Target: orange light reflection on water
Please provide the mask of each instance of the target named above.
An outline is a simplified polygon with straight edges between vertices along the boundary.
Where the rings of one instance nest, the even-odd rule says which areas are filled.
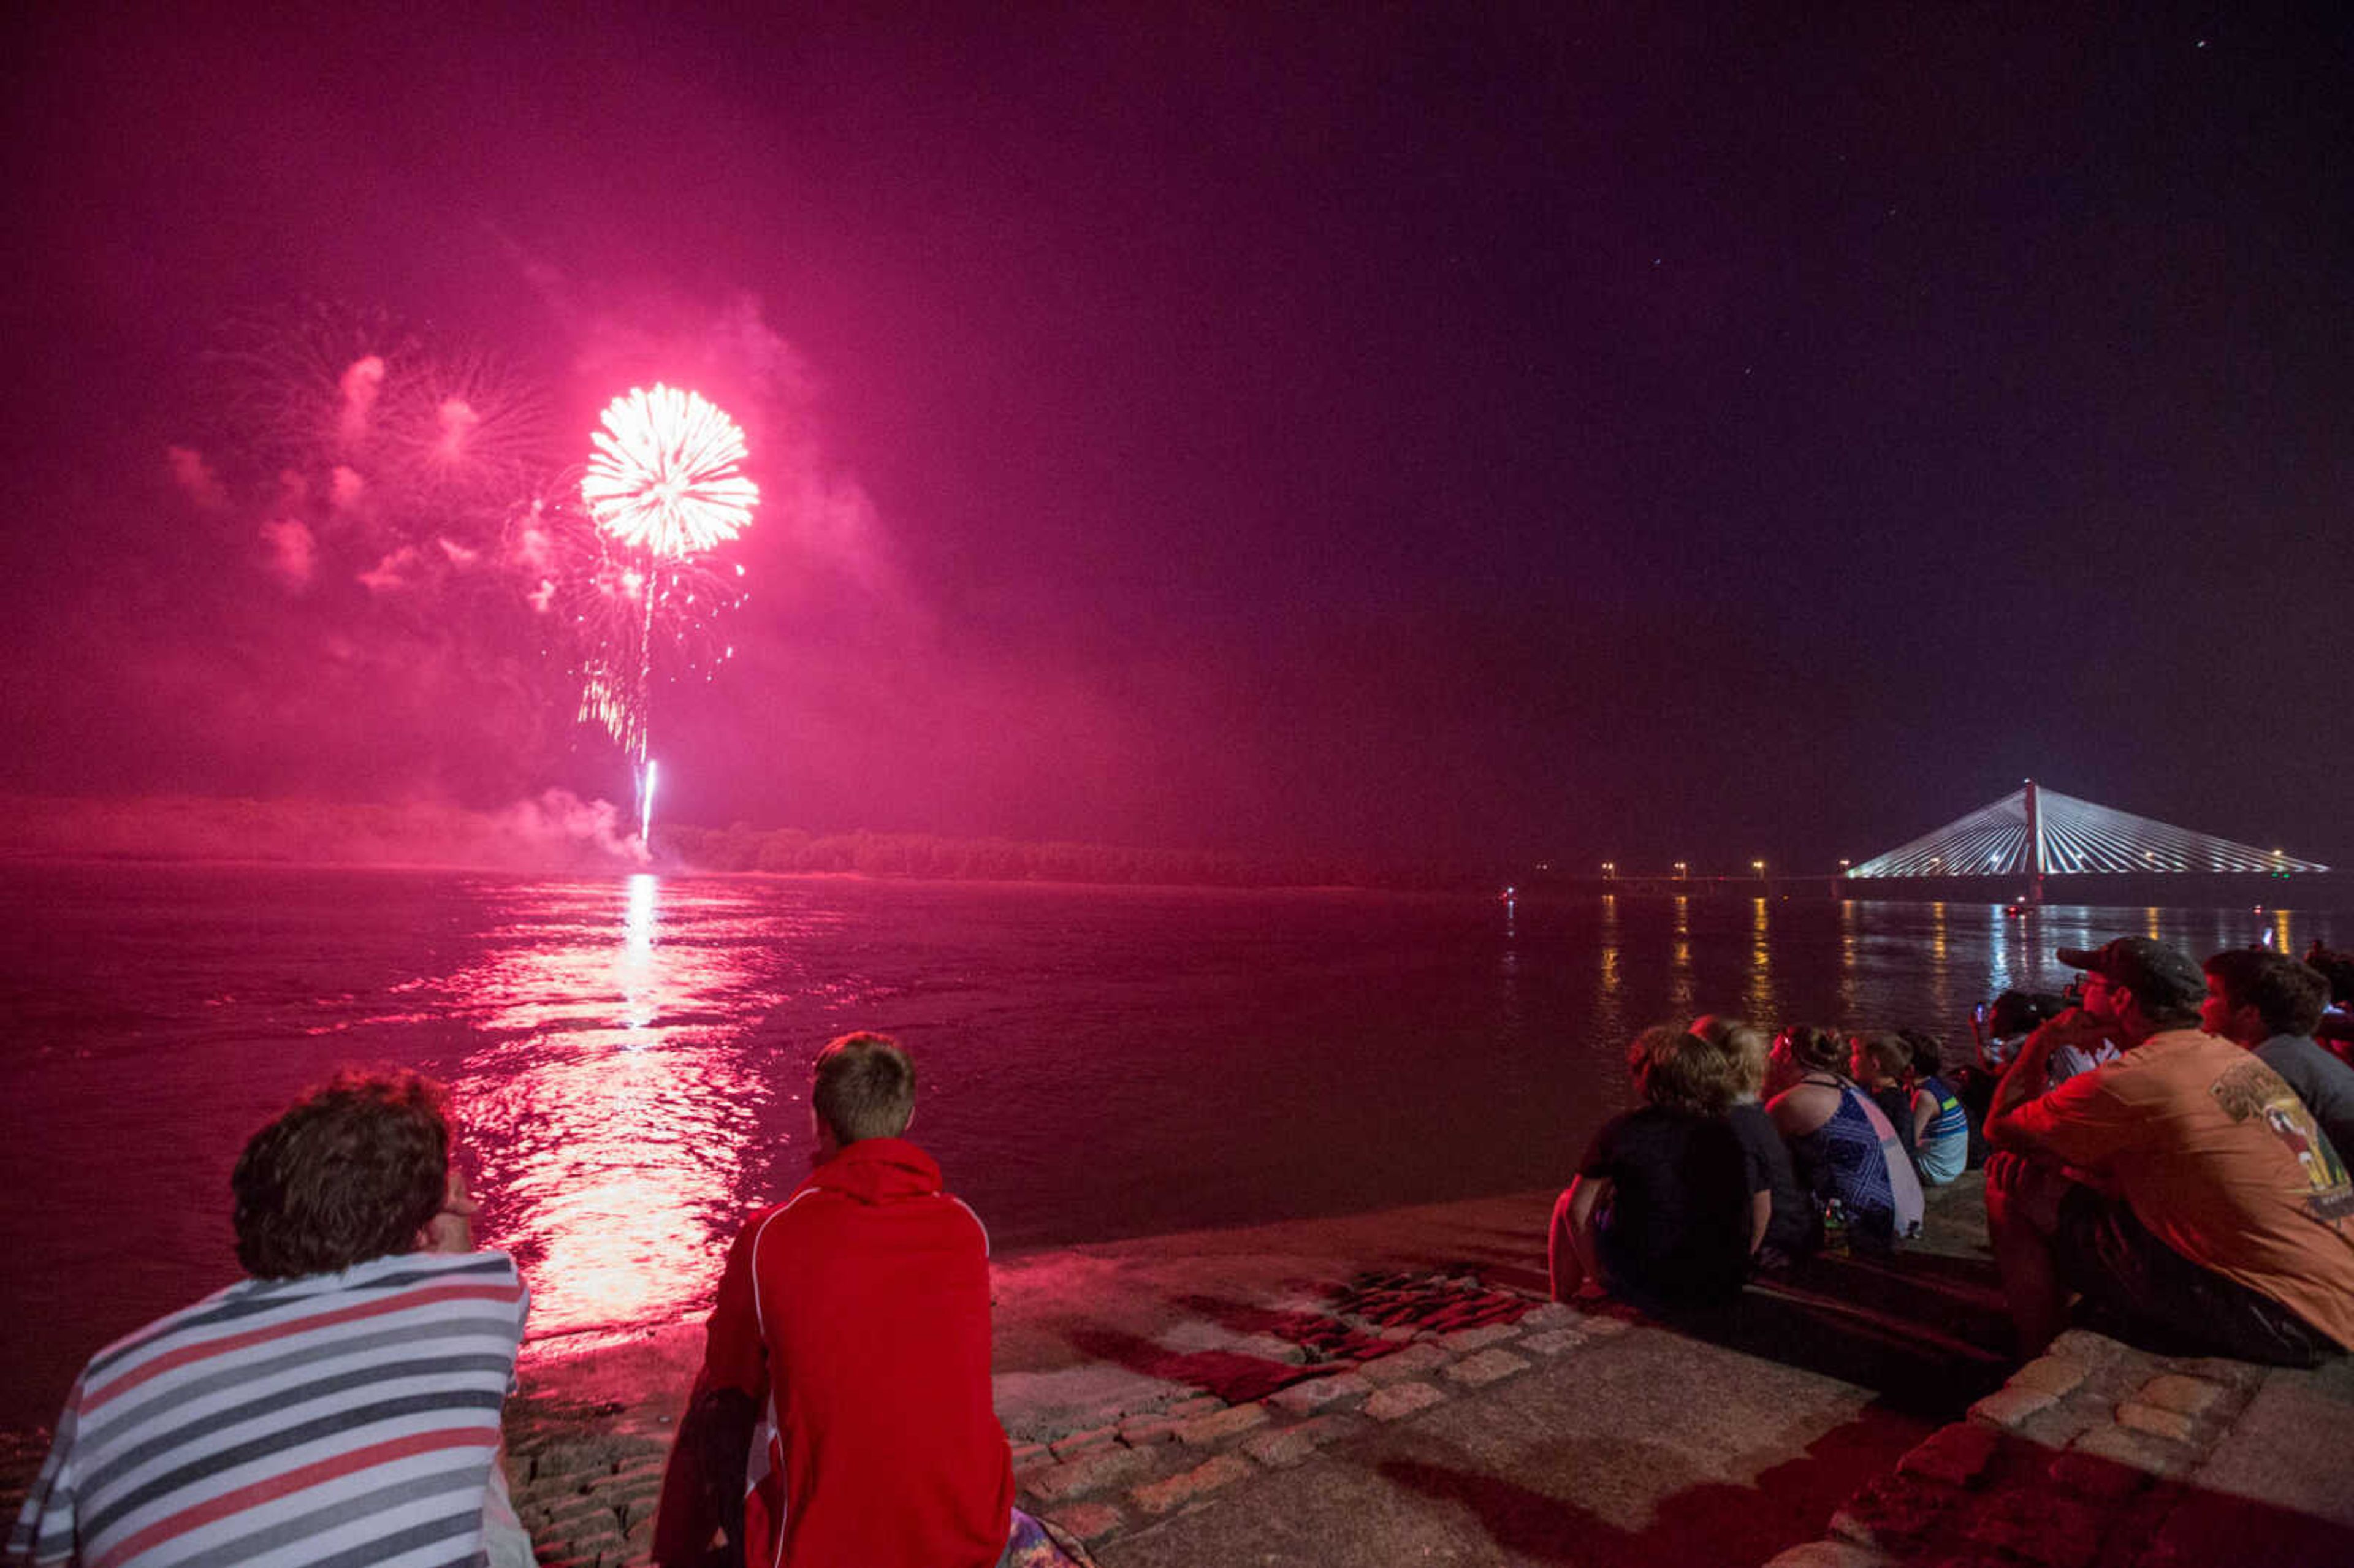
[[[630,876],[613,917],[602,922],[522,919],[494,936],[504,943],[486,962],[445,982],[487,1044],[468,1058],[463,1112],[501,1225],[486,1239],[518,1254],[534,1291],[534,1338],[672,1318],[709,1296],[744,1190],[746,1155],[770,1087],[746,1062],[741,1033],[750,943],[705,918],[695,940],[664,939],[664,906],[693,907],[695,894],[667,891],[655,874]]]
[[[1746,1017],[1753,1020],[1770,1019],[1776,1017],[1776,995],[1772,971],[1769,906],[1766,897],[1753,899],[1749,963],[1749,983],[1744,997]]]

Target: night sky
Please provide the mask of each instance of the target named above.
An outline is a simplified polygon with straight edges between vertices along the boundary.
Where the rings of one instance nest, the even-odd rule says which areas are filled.
[[[522,611],[458,573],[368,587],[338,558],[293,592],[262,536],[250,397],[223,364],[288,323],[370,316],[524,366],[567,448],[633,382],[697,386],[744,421],[769,503],[737,550],[750,590],[719,676],[659,696],[666,815],[684,821],[1461,859],[1828,867],[1890,847],[2036,777],[2068,794],[2339,863],[2351,861],[2348,508],[2354,498],[2354,10],[1924,6],[1331,8],[1331,20],[1110,6],[877,22],[873,7],[588,8],[491,21],[415,5],[290,22],[32,6],[7,23],[6,555],[5,790],[118,798],[184,792],[493,807],[551,788],[625,798],[618,755],[573,715]]]

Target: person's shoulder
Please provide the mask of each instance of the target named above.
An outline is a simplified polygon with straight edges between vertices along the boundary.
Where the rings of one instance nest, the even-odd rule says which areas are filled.
[[[489,1248],[461,1253],[417,1252],[391,1255],[357,1265],[339,1276],[323,1277],[323,1287],[314,1298],[323,1310],[330,1300],[355,1298],[389,1302],[410,1300],[421,1307],[442,1303],[493,1303],[514,1310],[517,1328],[528,1309],[529,1289],[514,1257],[504,1250]]]
[[[1588,1144],[1589,1158],[1604,1154],[1615,1149],[1626,1140],[1632,1132],[1638,1137],[1643,1124],[1638,1118],[1651,1107],[1645,1106],[1619,1111],[1607,1118],[1594,1133]]]
[[[485,1248],[463,1252],[417,1251],[388,1254],[356,1264],[338,1275],[305,1277],[305,1280],[280,1282],[288,1291],[302,1291],[306,1281],[316,1281],[314,1288],[321,1293],[347,1288],[423,1288],[468,1284],[495,1285],[520,1282],[520,1269],[511,1255],[501,1249]]]
[[[101,1347],[86,1362],[80,1378],[85,1383],[127,1358],[136,1357],[146,1347],[172,1340],[186,1330],[206,1325],[225,1315],[223,1310],[250,1294],[257,1286],[267,1283],[248,1278],[232,1283],[186,1306],[162,1316]]]
[[[1829,1104],[1834,1107],[1846,1091],[1821,1083],[1802,1081],[1785,1089],[1766,1103],[1766,1108],[1770,1118],[1778,1112],[1799,1107]]]
[[[2127,1080],[2154,1074],[2163,1074],[2208,1060],[2223,1060],[2246,1054],[2241,1048],[2196,1028],[2179,1028],[2158,1032],[2109,1060],[2102,1062],[2088,1075],[2109,1081]]]
[[[825,1190],[811,1181],[806,1181],[783,1199],[761,1204],[748,1213],[736,1233],[738,1245],[747,1244],[764,1232],[772,1229],[790,1213],[799,1212],[804,1219],[814,1207],[821,1206],[829,1196]]]
[[[2275,1035],[2256,1047],[2253,1054],[2285,1077],[2300,1072],[2319,1082],[2341,1088],[2354,1087],[2354,1069],[2310,1037],[2299,1035]]]
[[[2190,1093],[2203,1094],[2218,1075],[2252,1061],[2251,1054],[2239,1046],[2193,1028],[2164,1031],[2052,1088],[2049,1097],[2055,1105],[2073,1104],[2103,1095],[2129,1105],[2167,1103]]]

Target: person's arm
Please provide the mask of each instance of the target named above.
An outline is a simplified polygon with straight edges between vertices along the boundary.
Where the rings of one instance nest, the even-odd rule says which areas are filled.
[[[73,1457],[83,1385],[78,1379],[68,1399],[39,1474],[16,1519],[5,1543],[9,1562],[22,1562],[35,1568],[67,1568],[80,1562],[78,1550],[81,1525],[79,1505],[79,1483]]]
[[[2072,1009],[2043,1023],[2025,1041],[1997,1086],[1988,1111],[1983,1130],[1987,1143],[1997,1149],[2030,1155],[2041,1152],[2034,1131],[2019,1114],[2045,1094],[2051,1056],[2062,1046],[2099,1033],[2097,1022],[2080,1009]]]
[[[1766,1159],[1753,1139],[1759,1137],[1779,1143],[1779,1134],[1768,1119],[1746,1120],[1736,1119],[1731,1124],[1741,1148],[1745,1183],[1751,1192],[1752,1214],[1752,1234],[1749,1250],[1754,1256],[1759,1250],[1771,1221],[1773,1192],[1773,1171]]]
[[[2129,1057],[2104,1065],[2012,1106],[1997,1123],[1989,1118],[1989,1143],[2020,1157],[2065,1166],[2072,1179],[2104,1191],[2110,1189],[2109,1165],[2117,1153],[2147,1137],[2147,1094]]]
[[[1613,1191],[1613,1181],[1607,1177],[1581,1174],[1574,1180],[1571,1193],[1569,1234],[1583,1272],[1581,1294],[1596,1295],[1604,1292],[1606,1283],[1599,1264],[1596,1245],[1597,1213]]]
[[[1916,1088],[1914,1095],[1914,1140],[1916,1147],[1925,1136],[1938,1110],[1938,1102],[1935,1094],[1925,1088]]]
[[[1837,1112],[1843,1091],[1815,1084],[1801,1084],[1787,1089],[1766,1104],[1767,1116],[1786,1142],[1804,1137],[1822,1126]]]
[[[709,1560],[715,1535],[740,1543],[745,1536],[744,1484],[760,1401],[770,1392],[767,1351],[758,1317],[753,1273],[758,1235],[768,1214],[748,1223],[729,1254],[706,1332],[705,1355],[674,1437],[659,1497],[650,1558],[665,1568],[698,1568]]]

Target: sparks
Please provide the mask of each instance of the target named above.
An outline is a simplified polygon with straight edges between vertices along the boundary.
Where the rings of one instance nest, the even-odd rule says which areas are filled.
[[[581,480],[581,498],[599,526],[624,543],[661,557],[682,558],[735,538],[749,523],[759,491],[737,467],[747,452],[741,429],[701,395],[657,384],[651,392],[637,387],[610,404],[602,416],[604,429],[590,436],[597,450]]]

